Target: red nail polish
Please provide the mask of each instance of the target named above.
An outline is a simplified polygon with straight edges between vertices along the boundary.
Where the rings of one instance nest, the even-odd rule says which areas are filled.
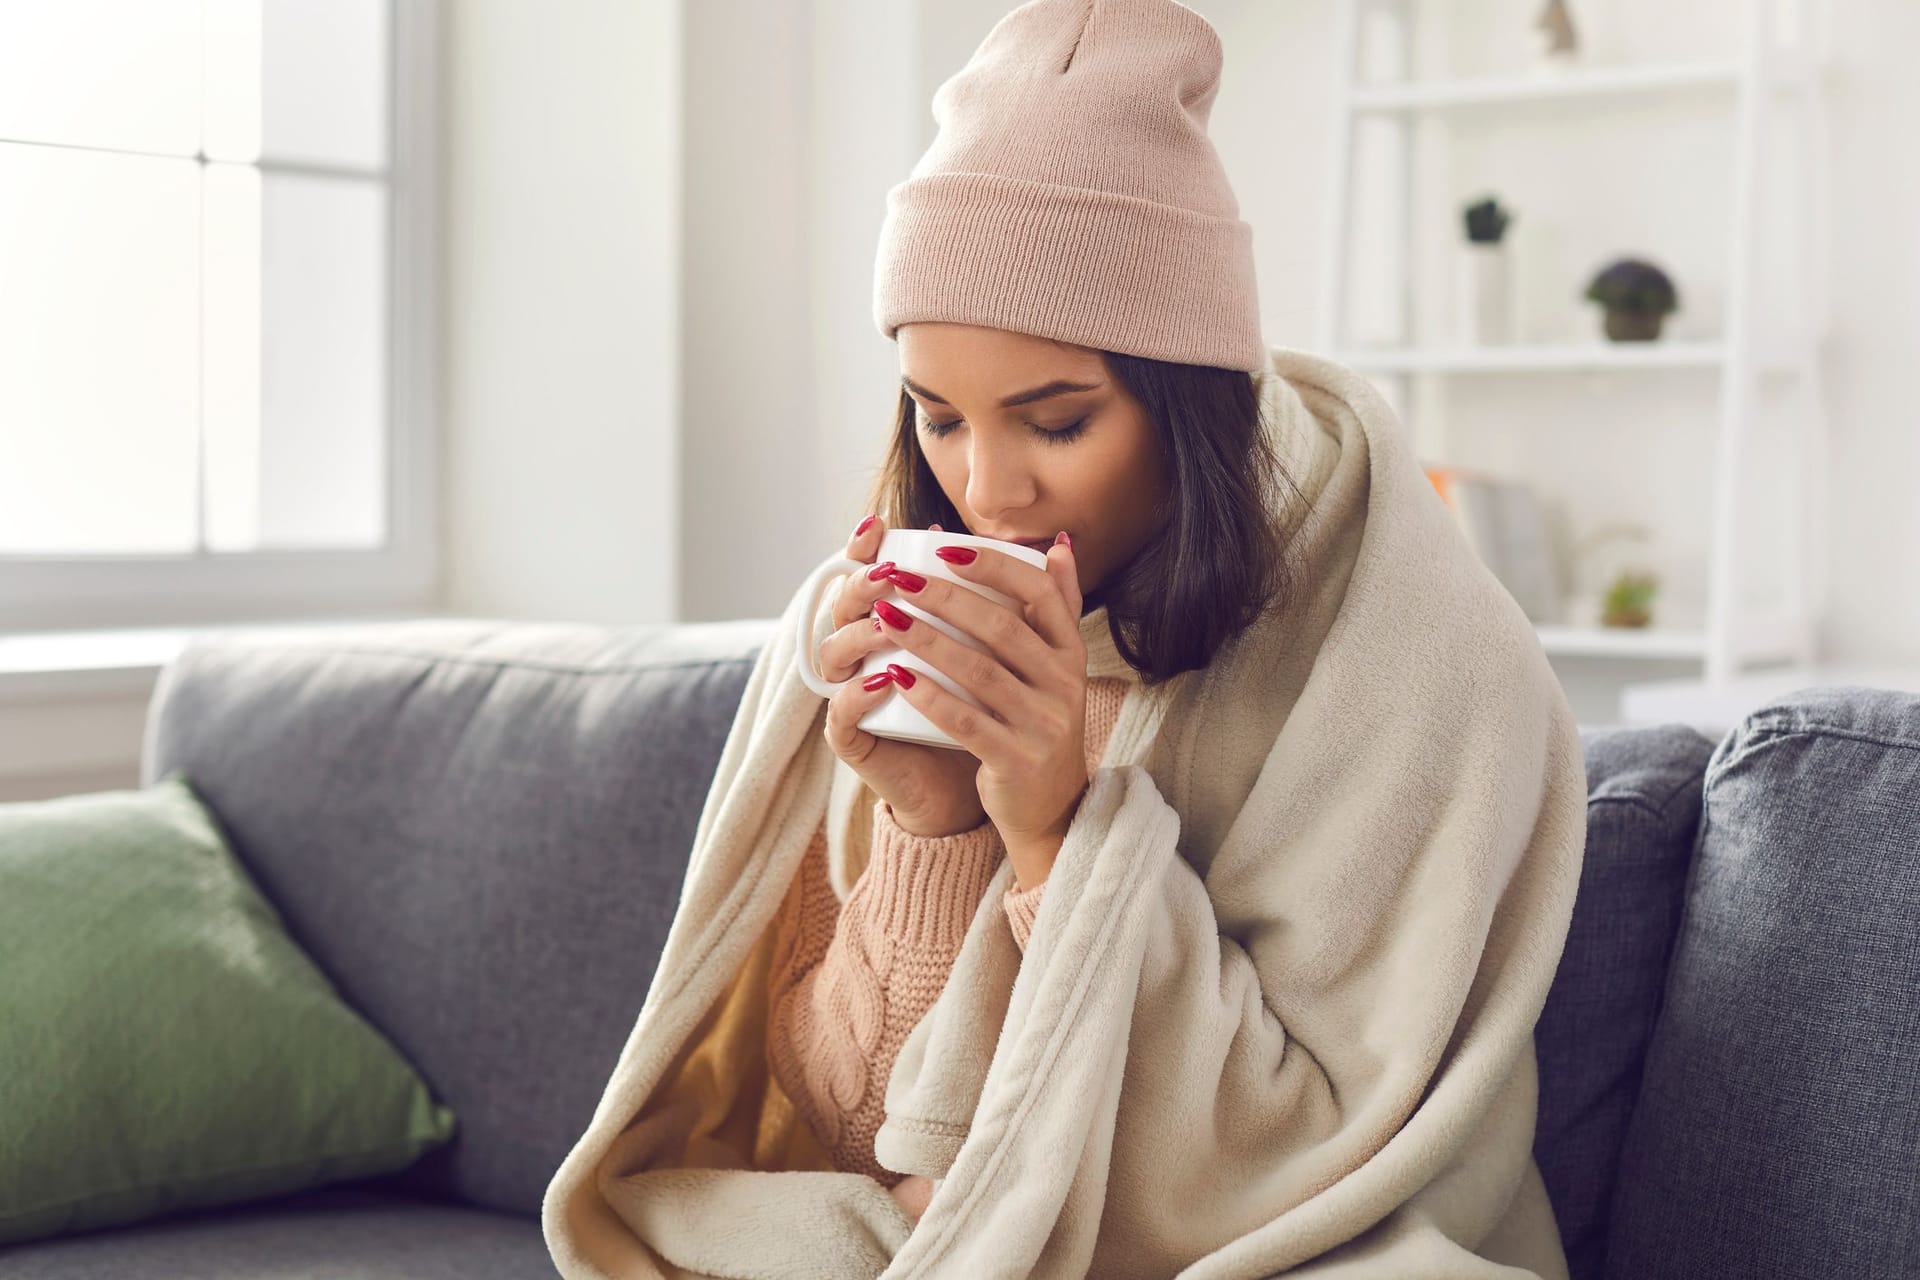
[[[969,547],[953,545],[937,547],[934,554],[940,558],[951,563],[962,565],[971,563],[977,558],[977,549]]]
[[[877,519],[877,512],[866,516],[858,523],[852,535],[856,538],[863,534]]]
[[[911,688],[916,678],[912,671],[898,664],[888,664],[886,671],[903,688]]]
[[[869,569],[866,576],[871,581],[878,581],[888,576],[895,566],[893,561],[883,561]]]
[[[880,688],[894,680],[893,670],[890,665],[889,669],[877,672],[863,679],[862,686],[864,690],[872,691]]]
[[[885,623],[897,630],[905,630],[910,626],[912,619],[903,611],[882,598],[874,602],[874,610]]]
[[[886,576],[894,583],[904,590],[911,592],[915,592],[924,588],[927,580],[922,576],[907,570],[896,568],[890,568],[890,572]]]

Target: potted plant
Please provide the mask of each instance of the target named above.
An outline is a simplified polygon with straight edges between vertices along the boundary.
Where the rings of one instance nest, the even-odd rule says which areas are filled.
[[[1651,622],[1651,604],[1657,592],[1658,580],[1652,573],[1627,570],[1621,572],[1608,587],[1603,598],[1601,625],[1607,627],[1644,628]]]
[[[1665,316],[1679,308],[1678,292],[1668,275],[1653,263],[1633,258],[1623,258],[1602,269],[1588,285],[1584,297],[1603,307],[1605,335],[1612,341],[1652,341],[1660,336]]]
[[[1461,340],[1468,344],[1509,342],[1512,331],[1512,295],[1503,235],[1513,217],[1491,194],[1464,207],[1463,214],[1466,236],[1459,291]]]
[[[1570,614],[1603,627],[1646,627],[1652,622],[1652,606],[1659,582],[1646,555],[1654,539],[1650,527],[1636,522],[1611,522],[1592,530],[1571,549],[1576,578],[1582,589],[1570,608]]]

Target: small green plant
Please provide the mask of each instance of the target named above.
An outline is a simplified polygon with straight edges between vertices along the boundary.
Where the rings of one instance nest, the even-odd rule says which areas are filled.
[[[1623,570],[1609,586],[1604,594],[1601,622],[1603,626],[1620,627],[1646,627],[1651,620],[1651,604],[1658,590],[1658,578],[1651,573]]]
[[[1475,243],[1499,243],[1511,219],[1511,212],[1501,206],[1493,196],[1489,195],[1464,207],[1463,216],[1468,240]]]

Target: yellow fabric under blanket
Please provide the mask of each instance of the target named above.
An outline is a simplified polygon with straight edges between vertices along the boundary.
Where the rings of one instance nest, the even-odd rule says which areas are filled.
[[[656,1166],[769,1171],[831,1171],[835,1167],[827,1150],[818,1142],[770,1071],[765,1050],[769,1004],[768,985],[771,960],[783,920],[776,916],[733,979],[697,1024],[684,1049],[669,1066],[659,1087],[635,1118],[636,1125],[661,1114],[687,1118],[683,1138],[652,1155]]]

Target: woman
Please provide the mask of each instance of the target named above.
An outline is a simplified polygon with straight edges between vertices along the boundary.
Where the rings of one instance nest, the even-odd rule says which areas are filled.
[[[1526,617],[1469,549],[1373,388],[1338,365],[1260,342],[1249,235],[1204,130],[1222,59],[1213,29],[1174,0],[1033,0],[1009,13],[933,99],[940,135],[890,201],[876,269],[875,321],[900,347],[904,395],[873,518],[849,545],[870,561],[883,519],[1036,541],[1064,532],[1042,570],[984,553],[955,568],[1020,600],[1018,615],[891,571],[851,573],[813,637],[830,674],[846,674],[880,635],[975,688],[993,714],[966,717],[925,679],[893,686],[965,745],[944,755],[865,738],[853,724],[882,689],[847,689],[823,706],[793,670],[805,602],[796,593],[755,664],[713,780],[656,978],[591,1123],[548,1187],[542,1226],[566,1276],[1565,1276],[1559,1236],[1531,1150],[1537,1088],[1531,1036],[1565,939],[1584,846],[1585,776],[1575,721]],[[947,669],[956,655],[917,623],[880,632],[896,591],[991,638],[994,661]],[[1063,380],[1083,388],[1015,405],[1024,392]]]
[[[1217,647],[1271,604],[1286,580],[1282,533],[1264,485],[1287,478],[1262,427],[1256,381],[1243,371],[1161,362],[978,326],[921,321],[898,330],[903,377],[893,443],[881,473],[874,504],[904,521],[1050,545],[1045,571],[994,551],[954,555],[955,572],[1025,603],[1017,614],[954,585],[874,561],[888,522],[877,512],[858,522],[845,553],[873,567],[847,575],[831,604],[832,633],[817,651],[825,678],[844,681],[876,650],[898,645],[957,679],[996,714],[983,720],[939,685],[896,663],[864,682],[850,682],[828,702],[825,739],[877,797],[869,862],[841,911],[827,873],[825,826],[816,835],[781,913],[768,1054],[781,1085],[842,1168],[878,1179],[917,1220],[932,1189],[930,1180],[885,1170],[872,1150],[884,1113],[880,1089],[906,1036],[938,996],[981,892],[1003,858],[1012,863],[1015,883],[1001,899],[1015,942],[1024,947],[1053,860],[1117,716],[1126,682],[1111,676],[1089,683],[1078,623],[1085,609],[1106,606],[1128,662],[1154,683],[1206,665]],[[873,737],[857,722],[894,688],[967,749],[956,751]],[[991,661],[979,664],[957,643],[888,603],[896,591],[974,635],[996,637]]]

